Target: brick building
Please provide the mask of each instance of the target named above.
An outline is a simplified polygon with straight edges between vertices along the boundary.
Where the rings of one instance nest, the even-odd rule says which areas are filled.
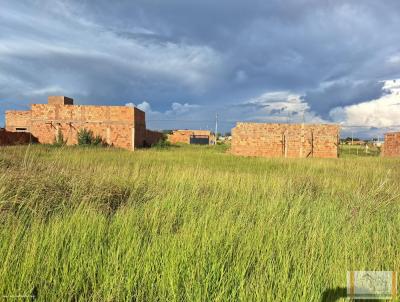
[[[0,128],[0,146],[11,145],[13,145],[28,144],[32,142],[36,142],[34,138],[29,134],[31,133],[23,132],[13,132],[7,131],[3,128]]]
[[[120,106],[97,106],[73,105],[73,99],[62,96],[49,96],[47,104],[31,104],[31,110],[23,111],[6,111],[6,130],[9,132],[28,132],[40,143],[49,144],[53,143],[60,133],[68,145],[77,144],[77,134],[80,129],[84,129],[91,130],[94,135],[99,135],[110,145],[126,149],[133,150],[138,147],[148,146],[156,142],[162,138],[162,133],[151,131],[146,129],[145,116],[144,112],[134,107]]]
[[[198,144],[210,144],[214,143],[214,135],[210,132],[212,131],[204,130],[176,130],[172,132],[174,133],[168,135],[168,141],[172,143],[177,143]]]
[[[239,123],[232,130],[232,136],[231,153],[237,155],[250,156],[273,157],[305,158],[309,157],[334,158],[338,158],[339,134],[339,126],[335,125],[321,124],[278,124],[256,123]]]
[[[386,133],[384,137],[384,142],[383,146],[382,155],[385,157],[391,157],[400,156],[400,132],[389,132],[391,133]]]

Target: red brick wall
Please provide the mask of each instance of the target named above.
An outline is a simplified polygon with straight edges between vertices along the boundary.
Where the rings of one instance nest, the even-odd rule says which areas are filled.
[[[80,129],[92,130],[94,135],[99,135],[111,145],[127,149],[132,149],[132,129],[134,126],[134,111],[139,109],[123,106],[86,106],[66,105],[34,104],[31,110],[31,132],[33,136],[37,137],[40,143],[45,143],[50,144],[54,142],[58,132],[62,133],[64,139],[68,145],[77,144],[77,134]],[[135,131],[135,135],[140,135],[140,130],[137,134]],[[141,139],[135,137],[135,141]]]
[[[134,113],[135,127],[134,133],[135,139],[135,147],[141,147],[145,146],[146,136],[146,131],[145,114],[144,112],[136,108],[135,109]]]
[[[13,132],[17,132],[17,128],[26,128],[40,143],[53,144],[60,133],[68,145],[77,144],[77,135],[80,129],[84,129],[91,130],[95,136],[100,136],[109,144],[118,147],[132,150],[136,147],[141,147],[147,144],[146,140],[150,140],[154,143],[158,138],[158,134],[146,131],[145,114],[144,112],[136,108],[124,106],[87,106],[73,105],[73,99],[63,96],[49,96],[48,100],[48,104],[33,104],[30,111],[6,111],[6,129]]]
[[[146,130],[146,142],[147,146],[151,146],[152,145],[163,139],[164,135],[163,133],[155,131],[150,130]]]
[[[238,123],[236,127],[232,130],[232,138],[231,153],[237,155],[252,156],[302,158],[309,157],[336,158],[338,153],[339,128],[337,125],[311,124],[274,124],[252,123]]]
[[[0,129],[0,146],[10,145],[14,145],[27,144],[31,142],[36,142],[35,138],[31,137],[31,134],[26,132],[13,132],[7,131],[4,129]]]
[[[189,132],[178,131],[174,131],[173,133],[168,135],[167,138],[170,143],[185,143],[189,144],[190,140],[189,142],[190,135]]]
[[[73,105],[73,100],[74,99],[63,96],[49,96],[48,99],[48,104],[53,105],[57,105],[55,104],[62,105]]]
[[[6,130],[14,132],[17,131],[17,128],[26,128],[29,133],[30,129],[31,111],[28,111],[10,110],[5,112],[5,118]]]
[[[207,130],[175,130],[177,131],[173,131],[173,133],[168,135],[168,141],[172,143],[185,143],[189,144],[191,135],[206,135],[210,137],[211,139],[211,132]]]
[[[386,133],[385,135],[383,149],[382,155],[385,157],[389,157],[400,156],[400,132],[392,132],[390,133]]]

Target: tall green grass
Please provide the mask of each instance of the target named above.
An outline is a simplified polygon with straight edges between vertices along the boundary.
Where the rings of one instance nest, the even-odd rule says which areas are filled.
[[[0,149],[0,297],[32,294],[40,301],[76,300],[89,301],[332,301],[344,299],[347,270],[398,270],[400,263],[400,187],[400,160],[379,158],[301,159],[272,159],[236,157],[225,153],[224,147],[180,147],[132,152],[112,149],[32,146],[28,147],[5,147]]]

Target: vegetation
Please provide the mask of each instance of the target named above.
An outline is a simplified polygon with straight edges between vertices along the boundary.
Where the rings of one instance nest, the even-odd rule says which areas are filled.
[[[157,142],[151,146],[151,147],[159,149],[162,149],[171,147],[173,145],[167,140],[167,136],[164,134],[162,139]]]
[[[347,137],[343,139],[340,139],[340,142],[343,143],[348,143],[361,141],[361,139],[356,137]]]
[[[323,301],[344,300],[347,270],[396,270],[400,265],[400,159],[387,159],[379,157],[344,157],[339,159],[272,159],[236,157],[225,153],[225,146],[183,146],[179,148],[153,149],[131,152],[122,150],[73,147],[54,148],[36,145],[0,148],[0,296],[35,295],[39,301],[81,300],[86,301]]]
[[[55,137],[53,145],[56,146],[62,146],[66,145],[67,142],[66,141],[64,138],[63,133],[60,131],[58,131]]]
[[[339,147],[339,151],[340,157],[363,157],[380,156],[381,152],[381,148],[373,145],[372,144],[364,145],[349,145],[341,144]]]
[[[106,146],[107,144],[101,136],[97,135],[95,136],[92,131],[84,128],[78,131],[78,145],[85,146],[91,145],[96,146]]]

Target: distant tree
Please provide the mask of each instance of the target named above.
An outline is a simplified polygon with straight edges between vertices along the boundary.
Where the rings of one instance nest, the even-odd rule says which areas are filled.
[[[346,137],[344,140],[344,142],[359,141],[360,141],[360,139],[356,137],[352,138],[350,137]]]

